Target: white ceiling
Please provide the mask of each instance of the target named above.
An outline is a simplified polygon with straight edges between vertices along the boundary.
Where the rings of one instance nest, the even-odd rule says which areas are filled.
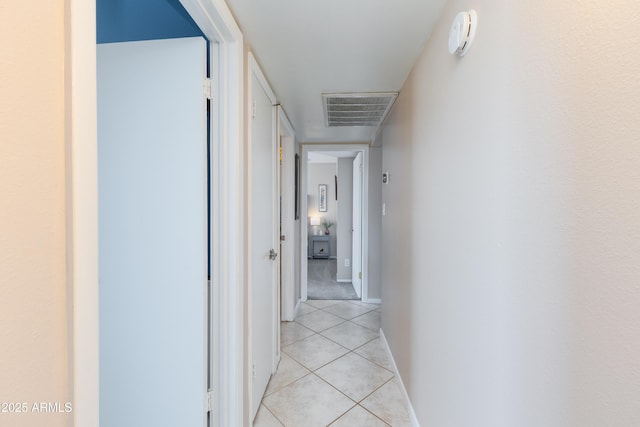
[[[399,91],[439,16],[446,0],[227,0],[256,58],[293,125],[299,142],[320,142],[339,143],[370,142],[378,129],[371,127],[326,127],[321,96],[322,92],[360,92]]]
[[[308,163],[313,164],[333,163],[333,164],[337,163],[338,158],[355,158],[357,151],[313,151],[308,153]]]

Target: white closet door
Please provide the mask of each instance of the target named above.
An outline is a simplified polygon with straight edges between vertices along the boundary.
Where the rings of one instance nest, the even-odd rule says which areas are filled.
[[[363,157],[362,153],[358,153],[353,163],[353,220],[352,224],[353,229],[352,238],[352,283],[355,291],[358,297],[362,298],[362,223],[362,209],[363,175]]]
[[[250,314],[250,342],[251,368],[250,373],[251,395],[250,408],[252,420],[256,414],[274,368],[274,363],[278,349],[276,327],[279,315],[276,296],[279,279],[279,261],[277,253],[279,248],[279,200],[277,180],[278,145],[275,135],[274,98],[264,79],[255,62],[250,61],[251,78],[250,83],[251,108],[249,158],[249,179],[250,197],[248,205],[249,213],[249,263],[250,299],[249,306]]]
[[[207,384],[207,310],[206,101],[203,90],[206,66],[206,43],[201,37],[98,45],[99,244],[100,392],[100,427],[178,426],[199,427],[206,425],[205,395]]]

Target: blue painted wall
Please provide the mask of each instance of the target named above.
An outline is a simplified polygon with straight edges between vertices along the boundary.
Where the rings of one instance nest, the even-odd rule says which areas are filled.
[[[103,43],[144,40],[200,36],[204,35],[182,6],[178,0],[96,0],[97,26],[97,43]]]

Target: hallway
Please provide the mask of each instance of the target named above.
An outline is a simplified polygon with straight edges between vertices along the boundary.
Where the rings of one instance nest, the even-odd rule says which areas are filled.
[[[282,357],[277,373],[272,376],[253,427],[293,427],[388,426],[399,427],[411,425],[400,388],[394,376],[393,367],[379,333],[380,325],[380,305],[363,303],[359,301],[311,300],[301,304],[299,315],[295,322],[283,322],[281,328]]]

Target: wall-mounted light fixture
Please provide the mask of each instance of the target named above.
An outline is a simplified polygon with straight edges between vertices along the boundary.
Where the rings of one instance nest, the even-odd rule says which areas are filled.
[[[477,25],[477,13],[474,9],[467,11],[458,13],[454,19],[450,30],[448,43],[449,51],[452,55],[456,54],[463,57],[468,51],[473,40],[474,39]]]

